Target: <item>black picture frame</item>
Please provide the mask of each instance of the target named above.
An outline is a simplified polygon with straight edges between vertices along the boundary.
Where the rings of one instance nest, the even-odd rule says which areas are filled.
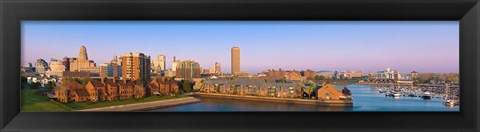
[[[5,131],[358,131],[368,132],[377,131],[467,132],[474,132],[479,131],[479,66],[479,30],[480,6],[477,0],[117,0],[113,1],[101,0],[1,0],[0,5],[0,27],[1,31],[0,40],[0,130]],[[19,23],[23,20],[240,20],[356,20],[360,21],[371,20],[404,21],[409,20],[460,20],[460,58],[461,100],[460,112],[217,112],[77,112],[20,112],[20,75],[19,71],[21,50],[21,28]]]

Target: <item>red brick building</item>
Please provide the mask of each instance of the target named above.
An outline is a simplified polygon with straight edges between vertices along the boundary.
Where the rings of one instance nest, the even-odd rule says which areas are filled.
[[[91,102],[102,101],[108,101],[128,99],[137,98],[144,98],[147,94],[147,87],[145,87],[142,81],[138,80],[134,81],[119,80],[111,79],[105,80],[92,80],[87,83],[84,88],[81,84],[75,81],[71,81],[65,82],[62,86],[58,87],[54,90],[58,101],[63,103],[74,102],[93,101]],[[168,80],[162,84],[165,84],[165,88],[171,91],[177,92],[171,89],[177,89],[178,92],[178,87],[174,80]],[[175,82],[172,86],[171,81]]]
[[[108,101],[117,100],[118,98],[118,84],[117,84],[115,79],[108,79],[107,81],[106,79],[104,83],[106,87],[107,99]]]
[[[65,82],[62,86],[55,89],[54,91],[58,101],[66,103],[72,101],[87,101],[90,96],[87,91],[86,95],[82,89],[83,89],[83,86],[79,83],[75,81],[67,81],[69,82]]]
[[[92,80],[88,82],[85,88],[89,93],[91,97],[91,101],[95,102],[98,101],[103,101],[107,100],[108,95],[107,95],[106,91],[106,87],[103,82],[95,80]]]
[[[345,99],[346,97],[347,96],[342,93],[342,89],[337,89],[331,84],[327,83],[323,83],[321,88],[317,90],[317,96],[319,100],[336,100]]]
[[[139,99],[137,98],[142,98],[146,96],[146,90],[144,86],[142,81],[138,80],[134,81],[131,81],[134,83],[133,96],[133,97]]]
[[[129,99],[133,98],[133,93],[134,85],[135,85],[132,81],[128,81],[128,82],[125,80],[121,81],[117,81],[118,89],[119,93],[118,96],[119,94],[119,99],[121,100],[125,99]]]
[[[285,71],[280,68],[278,71],[273,70],[275,69],[268,70],[266,74],[268,74],[266,75],[273,79],[281,79],[285,77],[286,73],[286,71]]]
[[[152,90],[150,90],[150,94],[160,94],[164,95],[175,94],[179,91],[179,87],[176,81],[172,78],[163,78],[159,79],[153,79],[149,84],[149,85]],[[158,93],[155,93],[156,92]]]
[[[309,69],[305,70],[307,71],[302,71],[302,76],[303,76],[308,79],[312,79],[316,76],[316,72]]]

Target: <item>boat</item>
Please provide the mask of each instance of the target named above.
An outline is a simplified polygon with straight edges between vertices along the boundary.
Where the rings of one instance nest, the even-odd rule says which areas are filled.
[[[386,97],[393,97],[394,95],[395,94],[391,91],[386,91],[385,94]]]
[[[429,92],[424,92],[422,96],[421,97],[421,98],[429,100],[430,98],[431,100],[431,93]]]
[[[416,97],[416,95],[412,93],[408,94],[408,97]]]
[[[393,97],[400,97],[402,95],[399,93],[395,93],[394,92]]]
[[[379,89],[379,93],[384,93],[384,90],[383,89]]]
[[[450,93],[449,84],[445,84],[446,89],[445,92],[445,97],[444,97],[445,99],[444,104],[447,106],[453,107],[454,106],[459,105],[459,101],[458,100],[454,100],[454,98],[450,96]]]
[[[454,100],[448,99],[450,100],[447,100],[443,103],[447,106],[454,106],[459,105],[458,100]]]

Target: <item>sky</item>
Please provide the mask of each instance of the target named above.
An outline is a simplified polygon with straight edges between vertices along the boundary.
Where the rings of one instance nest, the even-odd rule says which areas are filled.
[[[358,71],[380,71],[390,67],[402,72],[409,72],[413,71],[442,73],[447,72],[459,72],[459,21],[454,21],[22,21],[22,64],[30,61],[33,65],[35,60],[41,58],[49,62],[51,58],[58,59],[65,57],[77,57],[81,46],[86,46],[89,59],[94,60],[97,65],[108,62],[113,59],[114,54],[119,56],[127,52],[140,52],[149,55],[154,59],[161,54],[167,56],[167,69],[171,67],[173,56],[180,60],[190,59],[198,62],[203,69],[213,68],[216,61],[221,63],[222,72],[230,72],[230,51],[233,46],[240,47],[240,53],[241,71],[253,73],[257,73],[269,69],[302,70],[310,69],[318,71],[322,70],[339,71],[351,70]]]

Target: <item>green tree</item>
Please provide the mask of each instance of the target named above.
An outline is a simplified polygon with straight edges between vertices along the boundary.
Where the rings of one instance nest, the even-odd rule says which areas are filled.
[[[191,92],[192,88],[190,82],[191,81],[185,80],[180,81],[182,82],[182,87],[183,91],[187,93],[187,92]]]
[[[351,91],[346,87],[345,86],[343,90],[342,88],[342,92],[344,95],[351,96]]]
[[[317,86],[317,84],[312,81],[308,81],[308,84],[310,85],[306,85],[303,83],[298,83],[297,85],[301,87],[302,91],[306,93],[308,96],[310,100],[311,98],[311,93],[314,91]]]
[[[30,88],[33,89],[39,89],[41,87],[41,83],[39,82],[33,82],[30,84]]]
[[[75,80],[71,77],[65,77],[67,78],[62,78],[61,81],[62,84],[65,84],[71,81],[73,81]]]
[[[81,83],[84,87],[87,85],[90,80],[91,82],[91,78],[89,77],[85,77]]]
[[[304,86],[304,90],[308,95],[310,100],[311,98],[311,94],[315,89],[317,86],[317,84],[312,81],[309,81],[309,84],[311,85],[309,85],[305,87]]]
[[[21,85],[23,89],[25,87],[28,86],[28,79],[27,78],[22,76],[21,79]]]
[[[315,80],[324,80],[325,78],[325,76],[321,75],[317,75],[313,78],[315,78]]]
[[[83,80],[82,80],[78,78],[73,78],[72,80],[77,82],[78,83],[83,84]]]
[[[45,89],[50,90],[55,88],[56,86],[56,84],[54,82],[50,81],[45,85]]]
[[[313,77],[307,77],[307,80],[313,80],[315,78]]]
[[[197,81],[193,87],[194,92],[195,91],[199,91],[202,87],[204,83],[204,80],[200,80],[202,81]]]

